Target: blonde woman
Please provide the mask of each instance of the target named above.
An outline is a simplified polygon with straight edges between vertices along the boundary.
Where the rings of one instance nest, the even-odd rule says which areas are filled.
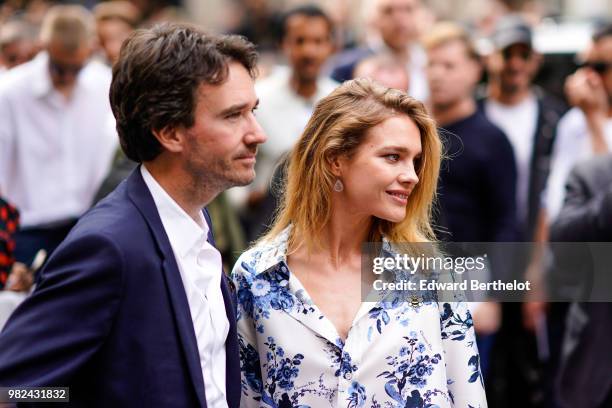
[[[362,302],[361,248],[364,242],[430,242],[434,240],[430,220],[441,156],[441,144],[434,124],[421,103],[401,91],[385,88],[365,79],[347,81],[319,103],[303,134],[290,155],[283,203],[271,231],[239,259],[233,271],[239,306],[239,335],[242,372],[242,407],[487,407],[471,317],[464,303],[442,303],[428,301],[416,306],[410,302]]]

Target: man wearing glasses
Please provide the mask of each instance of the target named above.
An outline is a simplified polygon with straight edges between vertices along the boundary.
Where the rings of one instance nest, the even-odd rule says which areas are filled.
[[[91,205],[94,194],[108,170],[117,139],[108,97],[111,74],[109,69],[100,63],[90,61],[93,40],[95,35],[93,18],[87,10],[79,6],[55,6],[46,15],[41,31],[43,50],[35,59],[4,74],[0,83],[0,193],[20,210],[22,230],[16,235],[16,260],[29,265],[38,249],[45,249],[49,254],[61,242],[76,220]]]
[[[550,223],[556,218],[562,206],[565,196],[565,183],[572,167],[579,161],[583,160],[612,151],[612,25],[608,24],[594,34],[591,47],[586,54],[585,61],[576,72],[567,79],[565,89],[570,104],[574,106],[560,121],[558,129],[558,139],[556,143],[551,164],[551,172],[547,187],[547,191],[545,199],[547,217]]]
[[[489,81],[485,98],[478,102],[490,121],[503,130],[512,145],[517,170],[516,197],[518,241],[534,241],[541,207],[541,196],[546,184],[549,173],[549,166],[558,123],[566,109],[565,105],[532,83],[540,66],[542,56],[534,49],[532,29],[520,15],[507,15],[498,22],[491,40],[494,49],[487,59]],[[548,378],[543,374],[537,347],[537,339],[542,337],[543,321],[534,318],[546,306],[541,302],[528,302],[523,305],[516,303],[504,303],[500,332],[492,351],[492,367],[503,367],[504,372],[511,371],[516,375],[509,376],[492,372],[493,376],[499,377],[501,386],[487,393],[491,399],[499,404],[514,397],[510,390],[521,389],[525,391],[520,397],[531,401],[537,399],[542,387],[552,386],[533,379],[533,373],[540,373],[536,378]],[[516,271],[525,270],[529,259],[516,256]]]
[[[548,164],[552,150],[557,124],[566,107],[532,83],[540,65],[541,57],[534,49],[532,43],[532,30],[519,15],[509,15],[500,20],[491,40],[495,49],[488,59],[489,84],[487,90],[487,98],[481,101],[486,117],[503,130],[512,144],[517,170],[517,218],[521,239],[528,241],[532,240],[537,216],[540,206],[540,195],[545,186],[548,175]]]

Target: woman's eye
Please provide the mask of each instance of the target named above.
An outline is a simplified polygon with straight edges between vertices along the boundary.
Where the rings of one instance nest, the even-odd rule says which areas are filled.
[[[389,154],[385,156],[388,160],[393,162],[397,162],[400,158],[399,154]]]

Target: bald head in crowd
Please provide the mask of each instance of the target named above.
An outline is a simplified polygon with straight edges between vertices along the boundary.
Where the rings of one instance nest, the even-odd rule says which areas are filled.
[[[387,87],[397,89],[404,91],[408,90],[410,81],[406,66],[390,55],[384,54],[379,55],[375,54],[360,61],[355,68],[354,73],[354,78],[369,78]]]
[[[91,56],[95,30],[95,23],[92,14],[83,7],[75,5],[59,5],[51,8],[46,15],[41,27],[41,42],[44,49],[48,52],[50,76],[54,87],[60,92],[68,97],[75,85],[78,74]]]

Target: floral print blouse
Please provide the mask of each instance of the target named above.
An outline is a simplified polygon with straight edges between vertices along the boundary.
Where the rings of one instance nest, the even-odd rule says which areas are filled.
[[[286,250],[290,227],[272,241],[259,244],[243,254],[234,267],[232,277],[236,287],[238,300],[238,324],[242,380],[241,407],[384,408],[429,408],[440,407],[483,408],[487,406],[472,320],[467,304],[460,299],[455,302],[439,304],[435,299],[416,303],[383,297],[379,302],[363,302],[344,341],[339,336],[333,324],[318,309],[296,277],[290,273],[286,261]]]

